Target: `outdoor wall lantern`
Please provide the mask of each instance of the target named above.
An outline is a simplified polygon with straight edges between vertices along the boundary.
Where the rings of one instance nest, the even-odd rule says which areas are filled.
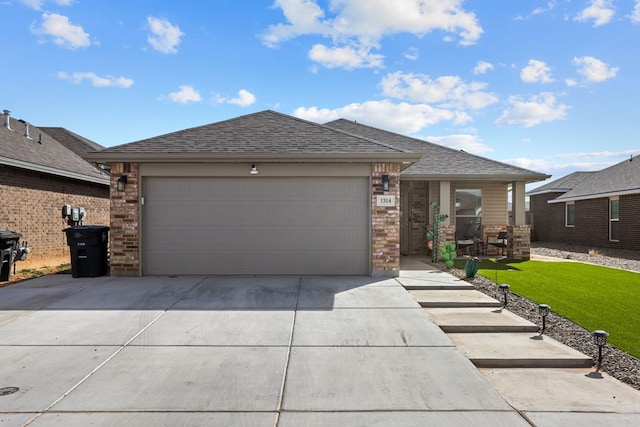
[[[121,175],[121,176],[117,181],[117,191],[120,192],[124,192],[126,187],[127,181],[127,176],[125,175]]]
[[[544,333],[546,326],[546,317],[549,315],[551,307],[549,305],[545,304],[539,304],[538,307],[539,314],[541,315],[542,319],[542,326],[540,332],[540,337]]]
[[[606,342],[609,335],[606,331],[600,330],[596,330],[591,333],[594,340],[594,344],[598,346],[598,360],[596,372],[600,369],[602,362],[602,349]]]
[[[389,191],[389,186],[390,182],[389,175],[385,174],[382,176],[383,191]]]
[[[505,284],[501,284],[500,286],[499,284],[499,289],[502,291],[504,300],[503,301],[503,307],[504,309],[507,305],[507,296],[509,292],[510,286],[511,285]]]
[[[251,166],[250,173],[252,175],[257,175],[259,172],[257,168],[256,164],[252,164]]]

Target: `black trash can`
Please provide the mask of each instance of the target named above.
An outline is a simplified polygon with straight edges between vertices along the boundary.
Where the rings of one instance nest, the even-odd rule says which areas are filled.
[[[1,263],[0,278],[0,282],[7,281],[9,280],[11,269],[16,248],[22,234],[6,230],[0,230],[0,257]]]
[[[67,242],[70,248],[71,255],[72,277],[76,278],[81,277],[97,277],[106,275],[108,270],[108,235],[109,227],[96,225],[89,225],[85,226],[74,226],[63,230],[66,234]]]

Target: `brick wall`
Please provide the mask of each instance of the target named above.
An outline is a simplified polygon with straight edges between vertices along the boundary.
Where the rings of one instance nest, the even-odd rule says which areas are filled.
[[[61,231],[68,226],[61,216],[61,206],[68,204],[74,207],[85,207],[87,214],[84,224],[109,225],[109,191],[106,185],[95,184],[7,166],[0,166],[0,229],[14,231],[22,234],[22,240],[27,241],[32,250],[26,261],[17,263],[17,269],[35,268],[45,266],[54,266],[70,263],[70,256],[65,234]]]
[[[140,216],[139,201],[139,168],[137,163],[115,163],[111,165],[111,224],[110,239],[112,243],[112,248],[110,258],[110,272],[112,276],[140,276],[139,247],[139,220]],[[124,193],[117,191],[117,181],[123,175],[127,176],[127,181]]]
[[[575,227],[565,227],[565,203],[559,203],[549,204],[545,201],[558,197],[561,193],[552,193],[531,197],[531,209],[534,213],[535,240],[545,242],[552,242],[604,248],[611,248],[635,250],[640,250],[640,217],[637,213],[640,208],[640,194],[620,196],[620,239],[617,243],[609,241],[609,198],[604,198],[575,201]]]
[[[372,169],[372,275],[393,277],[399,275],[400,259],[400,184],[399,180],[400,170],[400,165],[395,163],[373,163]],[[377,205],[377,195],[390,195],[395,196],[395,206],[387,207]],[[388,174],[390,179],[389,191],[383,191],[382,176]]]
[[[508,241],[507,252],[507,256],[509,259],[520,260],[530,260],[531,238],[531,229],[530,225],[511,225],[507,227],[507,237]]]

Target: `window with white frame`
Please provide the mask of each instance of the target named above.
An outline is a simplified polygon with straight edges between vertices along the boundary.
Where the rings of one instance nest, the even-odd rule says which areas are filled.
[[[574,227],[575,225],[575,203],[573,202],[566,202],[565,207],[565,226],[568,227]]]
[[[481,237],[482,201],[482,193],[480,189],[455,189],[456,236],[460,239],[464,239],[477,238]]]
[[[619,201],[618,197],[614,197],[609,199],[609,241],[619,241]]]

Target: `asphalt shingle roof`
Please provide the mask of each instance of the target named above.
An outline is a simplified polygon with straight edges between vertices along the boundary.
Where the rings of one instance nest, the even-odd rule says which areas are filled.
[[[193,153],[215,153],[222,154],[245,153],[315,154],[330,153],[402,153],[402,150],[359,136],[352,135],[314,123],[276,112],[268,110],[215,123],[183,130],[130,143],[105,149],[102,153],[107,154],[124,153],[150,154]]]
[[[83,137],[73,132],[61,127],[39,127],[39,129],[47,133],[64,146],[81,157],[83,157],[87,152],[100,151],[104,149],[102,145]]]
[[[566,176],[553,181],[529,191],[527,194],[529,196],[552,192],[565,193],[572,190],[577,185],[596,172],[575,172]]]
[[[574,186],[571,190],[557,197],[554,201],[567,201],[603,197],[607,197],[619,194],[629,194],[640,193],[640,159],[631,158],[603,170],[585,175],[585,178]]]
[[[422,158],[414,164],[402,172],[402,176],[439,179],[452,178],[459,179],[463,178],[472,179],[518,179],[530,182],[540,181],[549,177],[548,175],[503,163],[468,153],[464,151],[453,149],[436,144],[343,119],[337,119],[324,125],[382,142],[410,152],[422,154]]]
[[[47,133],[32,125],[29,126],[31,139],[25,137],[25,130],[26,124],[21,121],[9,118],[11,130],[0,126],[0,164],[10,165],[16,167],[84,180],[95,182],[108,182],[108,176],[102,175],[98,169],[72,151],[67,148]],[[4,117],[1,122],[4,123]]]

